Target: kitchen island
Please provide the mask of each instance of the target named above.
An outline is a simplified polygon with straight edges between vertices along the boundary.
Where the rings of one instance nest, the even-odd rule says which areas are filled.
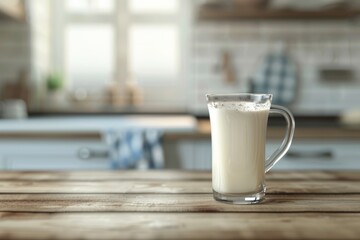
[[[270,239],[358,239],[360,235],[360,171],[294,171],[272,172],[267,175],[267,196],[263,203],[256,205],[231,205],[213,201],[211,190],[211,173],[207,171],[187,171],[167,170],[165,171],[134,171],[48,172],[15,172],[5,171],[0,173],[0,239],[127,239],[131,238],[150,239]]]

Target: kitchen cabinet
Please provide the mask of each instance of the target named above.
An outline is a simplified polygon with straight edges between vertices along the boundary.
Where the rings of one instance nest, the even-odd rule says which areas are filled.
[[[164,145],[165,163],[165,168],[177,169],[200,170],[211,169],[211,144],[210,140],[204,139],[206,140],[193,140],[183,139],[185,140],[171,141],[165,141]]]
[[[193,116],[183,115],[116,115],[112,116],[85,116],[63,117],[45,117],[31,118],[17,121],[11,120],[0,120],[0,168],[12,170],[65,170],[110,169],[110,156],[109,158],[110,146],[104,139],[108,132],[116,132],[120,133],[123,131],[155,129],[167,133],[181,133],[192,132],[196,127],[196,120]]]

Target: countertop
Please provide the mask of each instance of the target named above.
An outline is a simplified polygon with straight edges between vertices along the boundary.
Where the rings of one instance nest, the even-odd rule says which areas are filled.
[[[165,140],[194,139],[209,139],[211,134],[210,129],[210,122],[208,117],[199,117],[183,114],[179,115],[175,114],[137,114],[133,115],[96,115],[40,116],[17,120],[0,120],[0,138],[71,138],[100,139],[104,131],[112,130],[137,129],[159,129],[165,131]],[[295,139],[360,139],[360,125],[351,125],[341,124],[338,116],[295,116],[296,124]],[[269,118],[269,125],[267,133],[268,138],[274,138],[278,139],[283,138],[285,131],[285,121],[280,117]]]
[[[301,122],[298,124],[295,120],[295,128],[294,139],[360,139],[360,127],[356,126],[349,126],[338,124],[332,124],[328,123],[309,125],[311,124],[305,124]],[[275,123],[275,124],[268,126],[267,133],[268,138],[280,138],[282,139],[285,135],[286,126],[285,123],[281,124]],[[210,121],[206,119],[197,121],[198,128],[198,138],[209,138],[211,134]],[[190,134],[179,134],[185,136]]]
[[[21,133],[72,133],[97,133],[109,130],[140,129],[156,129],[165,130],[170,132],[195,131],[197,122],[194,117],[187,115],[107,115],[105,116],[69,116],[40,117],[36,117],[25,119],[4,119],[0,120],[0,134]]]
[[[0,172],[0,239],[129,239],[133,238],[150,239],[315,239],[357,239],[360,235],[360,172],[270,172],[267,176],[268,193],[264,202],[257,205],[233,205],[216,202],[212,197],[211,188],[211,173],[199,171],[178,171],[174,170],[141,172],[124,170],[109,172]]]

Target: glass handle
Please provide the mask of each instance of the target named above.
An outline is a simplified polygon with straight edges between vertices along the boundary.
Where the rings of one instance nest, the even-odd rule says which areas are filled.
[[[265,173],[267,173],[282,157],[286,154],[290,147],[292,142],[295,129],[295,121],[292,115],[289,110],[284,107],[276,105],[273,105],[270,110],[270,113],[273,113],[282,115],[285,119],[287,123],[287,127],[284,139],[283,140],[281,145],[270,157],[266,159],[265,166]]]

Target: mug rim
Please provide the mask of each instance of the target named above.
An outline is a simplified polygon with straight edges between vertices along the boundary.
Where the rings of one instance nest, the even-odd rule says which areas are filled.
[[[227,93],[229,94],[223,93],[219,93],[211,94],[213,93],[209,94],[206,94],[207,103],[208,102],[231,102],[236,101],[234,102],[241,101],[252,102],[259,103],[263,103],[267,101],[271,102],[273,95],[274,94],[262,93]]]

